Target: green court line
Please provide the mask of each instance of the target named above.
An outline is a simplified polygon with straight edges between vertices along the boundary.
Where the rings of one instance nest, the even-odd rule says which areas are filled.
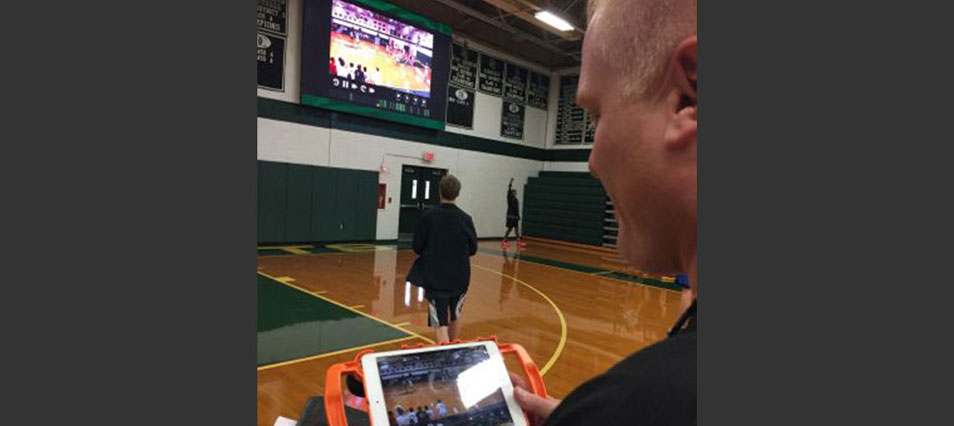
[[[304,249],[314,254],[325,253],[336,253],[341,252],[340,250],[324,247],[315,247],[308,249]]]
[[[563,269],[571,270],[625,281],[634,282],[660,288],[678,291],[683,290],[678,284],[666,282],[651,278],[637,276],[616,271],[555,260],[519,253],[505,256],[503,251],[484,247],[479,247],[478,251],[503,257],[507,257],[528,262],[546,265]]]
[[[265,276],[258,275],[257,363],[259,367],[266,365],[407,337],[412,335],[365,317],[321,299],[304,293]]]
[[[291,254],[288,252],[283,250],[277,249],[259,249],[257,252],[259,257],[286,255]]]
[[[258,248],[257,253],[258,257],[283,256],[296,255],[296,254],[281,249],[273,248]],[[344,253],[343,251],[335,249],[318,246],[320,247],[303,248],[301,249],[312,254]]]
[[[604,269],[550,259],[520,253],[516,253],[512,255],[507,255],[508,257],[532,263],[542,264],[589,274],[598,273],[605,271]],[[499,256],[504,256],[504,251],[480,247],[478,250],[485,253],[498,255]]]

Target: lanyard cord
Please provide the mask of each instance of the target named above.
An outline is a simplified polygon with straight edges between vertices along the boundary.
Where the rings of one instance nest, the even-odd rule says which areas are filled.
[[[668,333],[668,337],[672,337],[680,333],[686,326],[689,323],[688,327],[694,329],[696,320],[695,316],[697,300],[696,302],[695,298],[690,306],[680,317]]]

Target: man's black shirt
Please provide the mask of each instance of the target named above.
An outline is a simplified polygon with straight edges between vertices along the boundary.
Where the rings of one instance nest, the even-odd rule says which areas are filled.
[[[696,325],[693,317],[684,331],[635,353],[617,364],[605,373],[585,383],[570,393],[551,414],[546,421],[545,426],[590,425],[612,426],[619,425],[696,425]]]

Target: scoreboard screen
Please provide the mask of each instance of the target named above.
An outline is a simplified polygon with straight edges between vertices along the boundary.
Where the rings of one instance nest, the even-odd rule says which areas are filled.
[[[378,0],[306,0],[303,21],[301,94],[302,104],[369,116],[436,129],[444,129],[451,40],[449,27]]]

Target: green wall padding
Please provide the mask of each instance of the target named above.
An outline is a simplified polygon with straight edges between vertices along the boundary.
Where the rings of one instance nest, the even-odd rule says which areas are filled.
[[[301,165],[288,165],[288,172],[286,198],[285,231],[284,241],[295,242],[308,241],[312,216],[311,202],[312,188],[312,167]]]
[[[584,179],[580,178],[546,177],[548,178],[530,177],[527,182],[532,184],[537,183],[543,183],[548,185],[565,186],[596,187],[602,189],[602,185],[598,180],[591,178]]]
[[[259,241],[284,241],[285,233],[286,190],[288,165],[280,163],[259,162],[259,175],[260,179],[258,215],[259,225]]]
[[[368,241],[376,239],[378,172],[289,164],[264,161],[259,161],[258,216],[258,243],[290,243]]]
[[[329,168],[317,167],[312,172],[312,190],[311,205],[312,219],[308,241],[333,241],[337,234],[337,212],[333,205],[337,192],[337,170]]]

